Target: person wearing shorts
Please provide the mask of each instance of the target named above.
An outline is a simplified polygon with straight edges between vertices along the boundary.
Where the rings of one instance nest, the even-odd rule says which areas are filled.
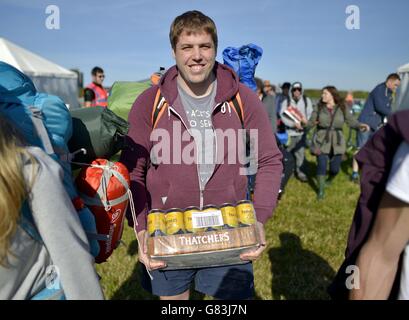
[[[238,77],[229,67],[216,62],[217,42],[216,27],[212,19],[198,11],[189,11],[175,18],[171,26],[170,39],[176,64],[163,75],[158,83],[145,91],[136,100],[129,115],[130,129],[128,135],[128,148],[122,152],[121,160],[130,171],[132,192],[136,210],[136,229],[141,247],[139,251],[139,259],[144,266],[143,287],[163,299],[189,299],[190,287],[194,282],[196,291],[221,299],[250,299],[253,295],[253,274],[251,261],[258,259],[265,248],[266,242],[263,225],[271,217],[276,205],[282,171],[282,155],[278,148],[266,110],[256,94],[240,82]],[[261,240],[258,248],[244,252],[239,256],[245,264],[180,270],[164,270],[165,262],[152,260],[147,252],[147,213],[153,209],[167,210],[173,208],[202,207],[210,204],[218,206],[224,203],[234,203],[247,198],[247,176],[251,174],[257,174],[253,203],[257,218],[256,226]],[[225,139],[224,134],[228,131],[235,136],[244,128],[257,133],[257,137],[252,145],[257,147],[250,159],[255,159],[256,165],[247,166],[239,161],[239,155],[236,151],[231,158],[231,140],[241,143],[243,139]],[[244,118],[240,118],[238,114],[229,103],[238,93],[242,102]],[[163,96],[164,107],[155,120],[152,111],[158,92]],[[128,223],[132,226],[134,222],[128,214]],[[152,280],[147,277],[147,271],[151,271]],[[194,159],[189,158],[193,146]],[[167,139],[157,139],[157,135],[161,135]]]

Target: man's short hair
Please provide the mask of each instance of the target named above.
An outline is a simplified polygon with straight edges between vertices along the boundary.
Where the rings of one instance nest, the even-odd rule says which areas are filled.
[[[199,11],[193,10],[195,11],[188,11],[179,16],[175,18],[171,25],[169,36],[171,45],[174,51],[179,38],[183,31],[187,31],[187,34],[205,32],[211,35],[216,51],[218,43],[217,32],[216,26],[213,20]]]
[[[91,72],[92,75],[95,76],[98,74],[96,73],[104,73],[103,69],[97,66],[93,68]]]
[[[400,76],[396,73],[393,73],[389,74],[386,80],[386,81],[391,80],[397,80],[401,81],[401,80]]]
[[[281,87],[281,89],[290,89],[291,85],[291,83],[289,82],[284,82]]]

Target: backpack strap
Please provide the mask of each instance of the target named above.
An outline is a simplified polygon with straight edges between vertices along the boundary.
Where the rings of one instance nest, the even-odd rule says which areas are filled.
[[[306,118],[308,117],[307,110],[308,103],[307,96],[303,94],[304,108]]]
[[[45,152],[50,155],[54,153],[54,149],[51,142],[47,131],[44,125],[44,119],[41,110],[33,106],[30,106],[29,109],[31,112],[30,116],[37,134],[40,139],[41,139],[44,149]]]
[[[161,117],[168,106],[168,104],[165,99],[161,93],[160,89],[158,88],[154,102],[152,110],[151,122],[152,124],[152,129],[155,129],[156,125],[160,118]]]
[[[160,118],[168,106],[168,104],[163,96],[158,88],[155,98],[152,110],[152,114],[151,118],[152,128],[155,128]],[[238,91],[237,94],[228,102],[238,116],[242,124],[242,128],[244,128],[244,110],[242,100]]]
[[[241,122],[242,126],[243,129],[244,127],[244,110],[241,98],[239,92],[237,92],[237,94],[228,102],[238,116]]]
[[[232,106],[239,118],[241,122],[243,130],[244,128],[245,130],[244,121],[244,110],[242,101],[239,92],[237,92],[235,96],[228,102],[230,106]],[[247,178],[248,180],[247,184],[246,197],[247,201],[252,199],[252,186],[255,182],[252,180],[256,179],[252,176],[248,176]],[[245,142],[246,149],[245,152],[246,157],[250,155],[250,138],[249,133],[246,129]]]

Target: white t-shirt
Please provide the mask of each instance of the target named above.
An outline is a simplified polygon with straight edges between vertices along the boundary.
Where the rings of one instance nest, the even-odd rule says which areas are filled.
[[[387,192],[400,200],[404,202],[409,203],[409,144],[405,142],[402,142],[397,151],[394,157],[392,167],[389,176],[386,188]]]
[[[387,192],[400,200],[409,204],[409,144],[405,142],[402,142],[397,151],[394,157],[392,166],[386,188]],[[398,299],[401,300],[409,300],[409,243],[405,248],[404,252],[400,283],[400,287]]]

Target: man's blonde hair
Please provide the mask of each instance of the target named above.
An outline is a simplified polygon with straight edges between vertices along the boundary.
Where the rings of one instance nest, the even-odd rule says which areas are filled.
[[[214,43],[216,51],[218,43],[217,32],[216,26],[213,20],[199,11],[193,10],[195,11],[188,11],[179,16],[175,18],[171,26],[169,36],[173,51],[176,49],[176,45],[180,36],[185,30],[189,36],[192,33],[197,33],[204,32],[210,34]]]

